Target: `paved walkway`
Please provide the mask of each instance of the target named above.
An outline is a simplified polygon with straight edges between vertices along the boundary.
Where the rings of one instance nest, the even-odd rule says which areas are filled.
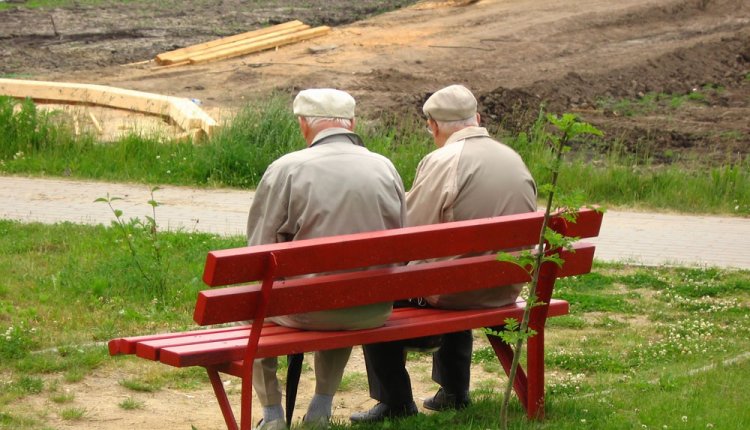
[[[617,261],[648,265],[678,265],[727,267],[750,269],[750,245],[746,242],[750,234],[750,218],[704,216],[690,216],[633,212],[608,211],[605,215],[600,237],[592,241],[597,244],[596,258],[603,261]],[[95,199],[109,195],[124,198],[113,203],[115,207],[122,210],[125,218],[151,216],[149,187],[142,185],[135,185],[51,179],[36,179],[0,176],[0,218],[48,223],[65,221],[90,224],[110,224],[114,216],[105,203],[94,203]],[[254,194],[250,191],[219,189],[198,189],[170,186],[165,186],[154,194],[160,204],[156,212],[157,221],[162,229],[209,232],[224,235],[243,235],[245,230],[247,213]]]

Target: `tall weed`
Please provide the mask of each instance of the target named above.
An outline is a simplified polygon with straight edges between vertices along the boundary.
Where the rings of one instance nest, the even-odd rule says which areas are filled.
[[[33,154],[53,147],[57,140],[62,134],[57,132],[62,126],[58,124],[53,124],[50,115],[38,111],[34,102],[28,99],[19,102],[12,98],[5,96],[0,96],[0,159],[17,159],[22,158],[27,154]]]

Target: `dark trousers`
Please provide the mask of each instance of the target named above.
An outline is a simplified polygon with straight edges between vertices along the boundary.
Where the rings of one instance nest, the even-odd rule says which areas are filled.
[[[398,341],[364,345],[363,349],[368,377],[370,396],[374,399],[393,407],[409,405],[413,401],[413,397],[409,374],[405,366],[406,360],[405,348],[413,342],[413,340]],[[466,393],[469,388],[473,336],[471,330],[442,335],[442,345],[433,355],[432,379],[450,393]]]

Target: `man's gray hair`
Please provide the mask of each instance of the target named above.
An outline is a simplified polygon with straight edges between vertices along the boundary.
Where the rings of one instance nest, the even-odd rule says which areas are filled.
[[[352,129],[353,125],[352,119],[343,118],[323,117],[303,117],[306,121],[311,127],[322,122],[329,122],[327,121],[335,122],[343,128]]]
[[[444,129],[450,130],[464,128],[470,126],[477,126],[479,125],[477,121],[476,116],[473,116],[468,118],[460,120],[454,121],[441,121],[435,120],[439,128]]]

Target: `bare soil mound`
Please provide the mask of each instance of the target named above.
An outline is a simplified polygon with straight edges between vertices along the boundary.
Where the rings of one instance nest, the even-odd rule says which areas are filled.
[[[464,83],[477,93],[487,125],[518,131],[527,128],[536,117],[541,105],[553,112],[574,111],[594,123],[629,150],[649,153],[664,161],[706,155],[719,162],[748,153],[750,86],[750,4],[741,0],[631,0],[623,2],[565,0],[553,7],[537,1],[450,1],[326,2],[324,7],[310,1],[304,6],[282,0],[247,3],[231,0],[219,2],[157,2],[48,10],[9,9],[0,13],[0,73],[55,80],[96,83],[201,99],[208,109],[232,109],[274,90],[291,93],[308,86],[337,86],[356,94],[362,115],[374,117],[393,113],[419,115],[421,103],[432,91],[450,83]],[[291,19],[335,26],[334,31],[325,37],[245,57],[202,65],[160,69],[151,64],[122,67],[126,64],[150,59],[160,52]],[[371,14],[400,7],[404,8],[366,19]]]

